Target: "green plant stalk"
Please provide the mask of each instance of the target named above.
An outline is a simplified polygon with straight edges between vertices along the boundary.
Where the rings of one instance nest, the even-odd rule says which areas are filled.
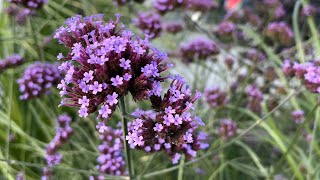
[[[179,169],[178,176],[178,180],[183,180],[183,175],[184,167],[185,159],[185,155],[183,154],[180,161]]]
[[[122,117],[122,125],[124,146],[126,157],[126,162],[128,167],[129,177],[131,179],[133,179],[134,175],[134,170],[133,165],[131,159],[131,154],[129,145],[127,141],[126,140],[126,136],[128,135],[127,118],[125,116],[127,115],[125,105],[124,97],[121,97],[120,99],[119,106],[121,111]]]
[[[300,31],[298,25],[298,19],[299,9],[301,5],[301,1],[297,1],[295,4],[292,18],[293,24],[294,35],[297,49],[298,51],[298,55],[301,63],[302,61],[302,64],[305,60],[305,56],[302,44],[301,36]]]

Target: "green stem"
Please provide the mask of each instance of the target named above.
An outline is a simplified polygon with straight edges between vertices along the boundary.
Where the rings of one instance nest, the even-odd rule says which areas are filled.
[[[299,57],[301,62],[303,63],[305,61],[304,56],[305,58],[304,50],[302,44],[301,36],[300,31],[298,25],[298,19],[299,9],[301,5],[301,1],[297,1],[295,4],[294,8],[293,17],[292,15],[293,25],[294,35],[298,52]]]
[[[126,116],[127,116],[125,105],[124,97],[121,97],[120,100],[119,105],[121,112],[122,116],[122,120],[123,128],[122,126],[123,133],[124,147],[126,156],[126,160],[128,167],[129,175],[130,179],[133,179],[134,175],[134,170],[133,165],[131,160],[131,156],[130,149],[128,142],[126,141],[126,137],[128,134],[127,120]]]

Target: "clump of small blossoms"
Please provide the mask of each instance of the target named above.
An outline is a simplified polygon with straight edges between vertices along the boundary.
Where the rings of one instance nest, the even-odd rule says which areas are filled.
[[[163,14],[169,11],[173,11],[176,8],[183,5],[184,0],[155,0],[153,3],[153,7],[159,12],[162,14]]]
[[[159,36],[162,30],[162,19],[160,15],[158,13],[154,12],[142,12],[138,14],[137,18],[134,19],[133,22],[140,30],[142,33],[146,34],[151,38],[155,38]]]
[[[264,11],[267,10],[269,14],[269,16],[273,17],[275,19],[279,19],[285,16],[286,14],[283,4],[278,0],[264,0],[261,5],[263,6],[261,7]]]
[[[83,18],[80,16],[72,17],[66,21],[67,26],[59,28],[54,36],[70,50],[68,54],[64,56],[60,53],[57,58],[64,61],[59,68],[59,69],[67,74],[58,86],[61,96],[67,97],[61,101],[61,105],[71,106],[75,106],[79,108],[79,117],[85,117],[94,112],[98,111],[99,115],[98,118],[105,120],[96,127],[102,132],[107,127],[104,125],[115,109],[119,99],[130,92],[135,100],[145,100],[154,94],[158,94],[161,89],[160,82],[166,79],[159,74],[172,66],[170,63],[166,65],[161,62],[167,58],[166,54],[155,49],[151,48],[147,38],[143,39],[139,37],[133,38],[134,34],[130,31],[124,29],[124,25],[118,28],[117,27],[121,20],[119,15],[115,21],[111,20],[107,23],[103,23],[103,15],[96,15]]]
[[[168,91],[161,98],[160,94],[152,96],[151,99],[152,105],[155,110],[155,112],[137,110],[133,115],[138,117],[129,125],[129,132],[126,138],[132,149],[133,148],[141,149],[147,152],[163,151],[171,157],[173,164],[177,163],[181,157],[181,153],[185,154],[187,159],[190,159],[196,156],[196,151],[202,149],[207,148],[208,144],[206,143],[207,137],[205,133],[196,134],[195,130],[199,125],[203,126],[204,124],[200,118],[192,115],[189,111],[193,109],[193,103],[200,97],[200,93],[198,91],[193,97],[191,94],[191,90],[188,86],[184,87],[184,82],[179,78],[175,77],[172,82]]]
[[[310,4],[309,4],[305,6],[304,6],[301,13],[303,15],[301,16],[309,17],[314,16],[317,12],[318,11],[316,7]]]
[[[219,38],[224,39],[232,39],[234,34],[236,30],[236,26],[233,22],[229,21],[222,21],[217,27],[214,31],[214,32]]]
[[[249,60],[253,62],[258,63],[262,62],[266,60],[266,55],[262,52],[258,51],[260,50],[253,49],[249,49],[246,55],[246,56]]]
[[[207,11],[214,8],[216,8],[220,5],[215,1],[209,0],[185,0],[185,4],[186,8],[194,11]]]
[[[293,39],[293,33],[290,27],[284,22],[271,22],[267,27],[265,31],[266,36],[270,38],[276,42],[280,42],[282,44],[287,45],[291,43]]]
[[[124,157],[122,152],[123,148],[123,139],[122,132],[121,128],[118,128],[114,129],[110,127],[107,127],[105,132],[100,134],[99,135],[101,143],[98,147],[100,154],[97,159],[99,165],[96,166],[97,170],[101,173],[111,175],[124,175],[125,173],[125,162]],[[100,180],[104,179],[104,175],[102,175],[92,179],[96,179]]]
[[[3,60],[0,60],[0,73],[4,72],[7,69],[16,67],[21,65],[24,61],[24,60],[21,56],[17,54],[13,54],[13,55],[7,57]]]
[[[232,121],[234,120],[228,119],[221,119],[220,121],[220,125],[218,129],[218,132],[220,136],[221,137],[225,140],[229,139],[235,136],[237,132],[237,126],[236,122]]]
[[[114,0],[114,4],[119,5],[117,6],[122,6],[128,3],[129,3],[130,0]],[[145,1],[143,0],[132,0],[135,2],[139,3],[143,3]]]
[[[170,22],[166,23],[165,27],[167,32],[174,34],[176,34],[182,31],[184,27],[182,23],[176,22]]]
[[[257,87],[253,85],[248,85],[245,90],[248,98],[247,108],[252,111],[256,113],[260,113],[261,111],[261,104],[263,100],[263,95],[260,89]]]
[[[303,123],[304,119],[304,111],[300,110],[296,110],[292,112],[291,115],[292,119],[294,120],[296,124],[300,124]]]
[[[184,61],[188,63],[188,62],[192,62],[195,58],[202,59],[206,59],[211,56],[216,55],[219,53],[219,49],[215,42],[209,39],[203,38],[204,37],[200,37],[188,42],[184,42],[180,45],[180,49],[181,55]]]
[[[61,74],[58,69],[58,65],[56,64],[45,63],[39,62],[35,62],[27,67],[22,77],[19,79],[17,81],[19,85],[19,89],[21,93],[20,99],[25,100],[37,97],[39,97],[47,93],[49,93],[50,88],[57,85],[61,79]]]
[[[49,143],[45,151],[45,159],[48,166],[51,167],[55,166],[61,163],[62,158],[61,154],[57,152],[68,140],[74,131],[70,125],[72,120],[68,115],[64,114],[61,114],[57,119],[57,123],[56,134],[52,141]],[[52,170],[48,169],[49,168],[44,168],[43,170],[42,179],[50,179],[53,173]]]
[[[217,87],[212,87],[214,88],[208,89],[204,92],[205,98],[209,105],[213,108],[226,105],[228,101],[227,97],[227,93],[223,91],[219,90],[221,89]]]
[[[10,4],[7,10],[8,14],[15,17],[18,24],[24,24],[26,21],[27,16],[28,16],[35,12],[35,10],[40,9],[46,2],[47,4],[47,0],[8,0],[8,1]]]

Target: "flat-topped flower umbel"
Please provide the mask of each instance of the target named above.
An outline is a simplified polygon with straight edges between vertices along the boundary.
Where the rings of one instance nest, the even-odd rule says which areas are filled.
[[[79,107],[79,116],[84,117],[91,113],[98,111],[99,115],[98,118],[102,117],[105,120],[103,124],[100,123],[98,127],[103,132],[105,122],[111,115],[118,103],[118,99],[124,96],[130,92],[135,100],[146,100],[152,95],[157,94],[158,89],[161,88],[160,84],[165,78],[159,74],[169,68],[171,64],[166,65],[161,62],[167,58],[166,54],[150,47],[147,34],[145,40],[139,37],[133,38],[134,33],[128,30],[126,30],[124,26],[118,27],[120,20],[119,14],[115,21],[111,20],[105,24],[103,20],[103,15],[100,14],[83,18],[79,16],[72,17],[66,21],[66,25],[59,28],[54,36],[70,50],[68,54],[64,55],[60,53],[57,58],[64,61],[59,68],[59,69],[67,74],[58,86],[61,96],[67,97],[61,101],[61,105],[74,106]]]

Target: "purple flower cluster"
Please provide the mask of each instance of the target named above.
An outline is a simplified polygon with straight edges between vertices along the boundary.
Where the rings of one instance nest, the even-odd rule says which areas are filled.
[[[22,94],[20,97],[20,99],[24,100],[42,96],[43,95],[49,92],[49,89],[53,86],[57,85],[61,78],[61,74],[58,69],[58,65],[56,64],[45,63],[39,62],[35,62],[27,67],[22,77],[19,79],[17,81],[19,85],[19,89]]]
[[[245,90],[248,97],[248,101],[247,108],[252,111],[256,113],[260,113],[261,111],[261,103],[263,100],[263,95],[259,88],[253,85],[248,85]]]
[[[236,26],[233,22],[229,21],[222,21],[217,27],[214,31],[214,32],[219,38],[224,39],[232,39],[234,34],[236,30]]]
[[[296,122],[294,123],[299,124],[303,123],[304,119],[304,111],[300,110],[296,110],[291,113],[292,119]]]
[[[154,12],[142,12],[138,14],[137,18],[133,20],[134,24],[141,30],[141,32],[147,35],[151,38],[155,38],[159,36],[162,30],[162,19],[160,15],[158,13]]]
[[[207,89],[204,94],[205,98],[209,105],[213,108],[226,105],[226,104],[228,101],[227,97],[227,93],[223,91],[221,91],[218,87],[214,87],[210,89]]]
[[[293,39],[293,33],[290,27],[284,22],[271,22],[268,26],[265,31],[266,36],[270,38],[275,41],[285,45],[287,45],[291,43]]]
[[[308,4],[309,5],[304,6],[302,10],[301,15],[304,16],[308,17],[313,16],[317,13],[317,8],[312,5]]]
[[[286,14],[286,10],[285,12],[284,5],[278,0],[264,0],[262,4],[262,7],[261,7],[264,11],[267,10],[269,14],[269,16],[273,17],[274,19],[278,19],[284,17]]]
[[[180,46],[180,50],[182,57],[185,62],[191,62],[195,59],[193,58],[205,59],[213,55],[215,55],[219,53],[219,49],[215,42],[209,39],[203,38],[204,37],[200,37],[188,42],[183,42]]]
[[[13,55],[7,57],[3,60],[0,61],[0,74],[5,71],[5,70],[9,68],[13,68],[18,66],[22,64],[24,61],[24,60],[21,56],[17,54],[13,54]]]
[[[250,49],[250,51],[249,49],[246,55],[249,60],[256,63],[262,62],[266,60],[266,55],[258,50],[254,49]]]
[[[204,142],[207,140],[206,134],[202,133],[196,134],[195,130],[200,125],[205,125],[200,118],[196,116],[192,116],[189,110],[193,109],[193,103],[200,97],[200,93],[198,92],[193,96],[191,96],[191,89],[184,87],[184,81],[179,77],[175,77],[172,82],[168,91],[165,93],[163,98],[160,96],[154,95],[151,99],[152,105],[156,112],[144,111],[139,110],[132,114],[138,117],[129,125],[129,132],[126,138],[131,147],[141,149],[147,152],[164,151],[172,158],[172,162],[176,164],[180,158],[182,153],[186,154],[187,159],[189,159],[196,156],[196,150],[207,148],[208,144]]]
[[[10,5],[7,10],[8,14],[15,17],[18,24],[24,24],[26,21],[27,16],[32,14],[36,9],[40,9],[43,5],[43,4],[47,3],[47,0],[9,0],[7,1],[11,4]]]
[[[153,7],[158,11],[163,14],[169,11],[173,11],[176,8],[183,5],[184,0],[155,0],[153,4]]]
[[[198,11],[207,11],[214,8],[218,8],[219,5],[218,4],[216,1],[208,0],[185,0],[185,4],[186,8],[191,10]]]
[[[73,132],[73,130],[71,126],[70,125],[72,119],[67,115],[65,114],[61,114],[57,119],[57,123],[56,134],[52,141],[49,143],[45,151],[45,158],[47,165],[51,167],[60,164],[62,159],[62,155],[59,153],[57,153],[58,149],[62,147],[70,137]],[[43,174],[42,179],[49,179],[52,175],[52,171],[46,168],[43,169]]]
[[[133,38],[133,32],[124,29],[124,27],[116,28],[120,21],[119,15],[115,21],[111,20],[107,23],[103,23],[103,15],[96,15],[87,17],[76,16],[71,18],[66,21],[67,26],[59,28],[54,36],[71,51],[65,56],[60,53],[57,58],[65,61],[58,68],[67,74],[58,86],[61,96],[67,96],[62,100],[61,105],[72,106],[79,107],[79,115],[84,118],[89,114],[98,111],[99,115],[98,118],[103,118],[104,122],[99,124],[99,132],[104,131],[106,121],[111,115],[118,103],[119,98],[124,97],[129,91],[135,100],[147,100],[152,94],[157,94],[161,87],[160,83],[166,78],[161,77],[160,73],[171,67],[170,62],[166,65],[161,62],[167,58],[166,54],[151,48],[147,38],[143,39],[139,37]]]
[[[174,34],[181,32],[184,28],[184,25],[182,23],[176,22],[170,22],[166,23],[165,27],[167,32]]]
[[[236,122],[232,121],[234,120],[228,119],[221,119],[220,121],[220,125],[218,129],[218,132],[220,136],[221,137],[225,140],[229,139],[235,136],[237,132],[237,126]]]
[[[114,0],[114,3],[119,6],[122,6],[129,2],[131,0]],[[145,1],[143,0],[132,0],[135,2],[139,3],[143,3]]]
[[[98,147],[100,154],[97,159],[99,165],[96,166],[100,173],[114,175],[124,175],[125,173],[125,161],[122,153],[123,147],[123,139],[122,132],[121,128],[115,129],[114,129],[110,127],[106,127],[106,129],[103,134],[99,134],[101,142],[101,143]],[[102,175],[95,178],[99,180],[102,180],[105,178]]]

